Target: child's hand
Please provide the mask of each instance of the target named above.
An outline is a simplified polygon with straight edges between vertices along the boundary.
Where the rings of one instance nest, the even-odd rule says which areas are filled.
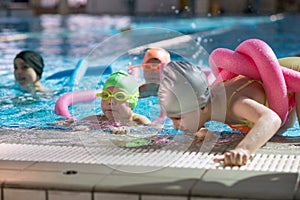
[[[204,140],[206,135],[208,134],[208,130],[205,128],[200,128],[200,129],[196,134],[198,141],[203,141]]]
[[[111,128],[112,134],[126,134],[130,132],[130,128],[125,126],[120,126],[122,127],[113,127]]]
[[[248,160],[250,159],[250,155],[249,151],[242,149],[235,149],[233,150],[228,151],[230,152],[225,152],[223,155],[217,156],[214,158],[214,162],[221,163],[225,166],[241,166],[246,165]]]
[[[164,124],[167,118],[164,116],[163,117],[159,117],[152,120],[151,126],[157,128],[163,128],[164,127],[163,123]]]

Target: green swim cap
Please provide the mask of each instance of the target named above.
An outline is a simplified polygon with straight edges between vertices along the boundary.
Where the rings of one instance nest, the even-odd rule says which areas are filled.
[[[104,90],[110,87],[117,87],[123,90],[129,95],[133,96],[135,96],[128,100],[131,104],[133,110],[136,106],[138,101],[139,93],[139,86],[137,82],[133,76],[129,74],[122,70],[121,70],[111,74],[104,84],[103,89]]]

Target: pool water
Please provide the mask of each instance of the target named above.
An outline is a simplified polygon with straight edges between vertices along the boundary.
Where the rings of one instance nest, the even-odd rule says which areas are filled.
[[[233,49],[242,41],[251,38],[258,38],[264,40],[271,46],[278,57],[290,56],[300,52],[299,48],[300,38],[300,15],[289,15],[279,14],[271,16],[238,16],[179,18],[181,17],[147,17],[107,16],[77,15],[66,16],[52,15],[43,15],[38,17],[18,18],[0,18],[0,41],[0,49],[0,77],[1,81],[0,92],[1,99],[0,104],[1,109],[0,124],[2,130],[23,128],[36,129],[65,129],[61,127],[55,127],[48,124],[62,119],[54,113],[54,105],[59,96],[67,92],[100,88],[102,83],[99,75],[83,77],[79,86],[71,87],[66,85],[69,77],[64,77],[46,81],[46,77],[58,72],[69,69],[73,69],[80,58],[89,58],[100,65],[111,65],[113,70],[125,69],[126,65],[142,63],[143,51],[133,55],[129,55],[127,50],[146,44],[179,36],[189,34],[196,46],[187,45],[183,41],[167,47],[171,54],[173,60],[191,57],[193,59],[199,50],[194,48],[201,47],[205,50],[201,58],[207,59],[209,53],[216,48],[221,47]],[[14,82],[12,61],[15,55],[20,51],[25,49],[32,49],[41,52],[45,62],[45,66],[42,81],[46,86],[53,89],[53,94],[31,94],[22,92],[11,86]],[[153,119],[159,116],[159,108],[157,96],[145,99],[140,99],[139,104],[135,111]],[[94,102],[75,105],[70,108],[71,113],[78,119],[101,112],[99,99]],[[138,35],[132,34],[123,30],[137,30]],[[171,129],[172,125],[169,120],[165,125]],[[297,133],[298,127],[297,123],[292,131]],[[203,61],[202,66],[207,68],[207,61]],[[160,29],[164,32],[169,34],[160,34]]]

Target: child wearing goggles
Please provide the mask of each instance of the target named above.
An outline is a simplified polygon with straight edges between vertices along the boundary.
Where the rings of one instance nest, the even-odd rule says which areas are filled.
[[[140,98],[144,98],[152,96],[157,96],[158,88],[159,90],[160,80],[160,75],[162,70],[161,68],[172,60],[169,52],[166,50],[162,48],[158,48],[152,47],[147,50],[144,56],[142,64],[139,66],[129,66],[128,68],[129,74],[132,74],[138,81],[141,79],[139,71],[140,68],[142,68],[145,81],[145,83],[144,83],[139,86]],[[166,117],[163,112],[160,112],[160,116],[152,121],[155,124],[161,124],[165,121]]]
[[[142,67],[144,76],[146,83],[154,83],[159,84],[160,82],[160,68],[162,64],[166,64],[171,61],[170,55],[169,52],[162,48],[149,48],[146,52],[142,63]]]
[[[83,118],[85,119],[81,119],[83,120],[91,122],[108,121],[115,122],[134,122],[138,124],[146,125],[151,123],[149,119],[142,115],[134,113],[133,110],[136,106],[138,101],[139,93],[138,88],[138,84],[133,76],[129,75],[123,71],[119,71],[112,74],[111,75],[104,84],[102,92],[96,94],[96,96],[102,98],[101,105],[102,110],[105,115],[95,115]]]
[[[133,75],[138,81],[141,79],[139,71],[141,67],[142,71],[143,69],[143,74],[145,81],[139,88],[140,94],[140,98],[143,98],[151,96],[156,96],[160,82],[160,75],[161,67],[171,61],[170,55],[169,52],[162,48],[156,48],[152,47],[154,48],[149,48],[146,52],[141,65],[139,66],[129,66],[128,69],[129,74]]]

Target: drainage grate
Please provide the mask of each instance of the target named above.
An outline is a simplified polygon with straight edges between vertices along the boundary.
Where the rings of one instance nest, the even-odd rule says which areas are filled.
[[[246,166],[240,167],[227,167],[217,166],[211,159],[216,155],[202,152],[183,152],[171,150],[162,150],[130,149],[125,149],[113,147],[97,148],[76,147],[64,146],[39,145],[17,144],[2,144],[0,146],[0,160],[23,161],[34,161],[57,162],[82,163],[91,164],[97,164],[125,166],[165,167],[184,168],[214,169],[218,169],[260,171],[285,172],[298,172],[300,169],[300,155],[258,154],[254,155],[253,159]]]

